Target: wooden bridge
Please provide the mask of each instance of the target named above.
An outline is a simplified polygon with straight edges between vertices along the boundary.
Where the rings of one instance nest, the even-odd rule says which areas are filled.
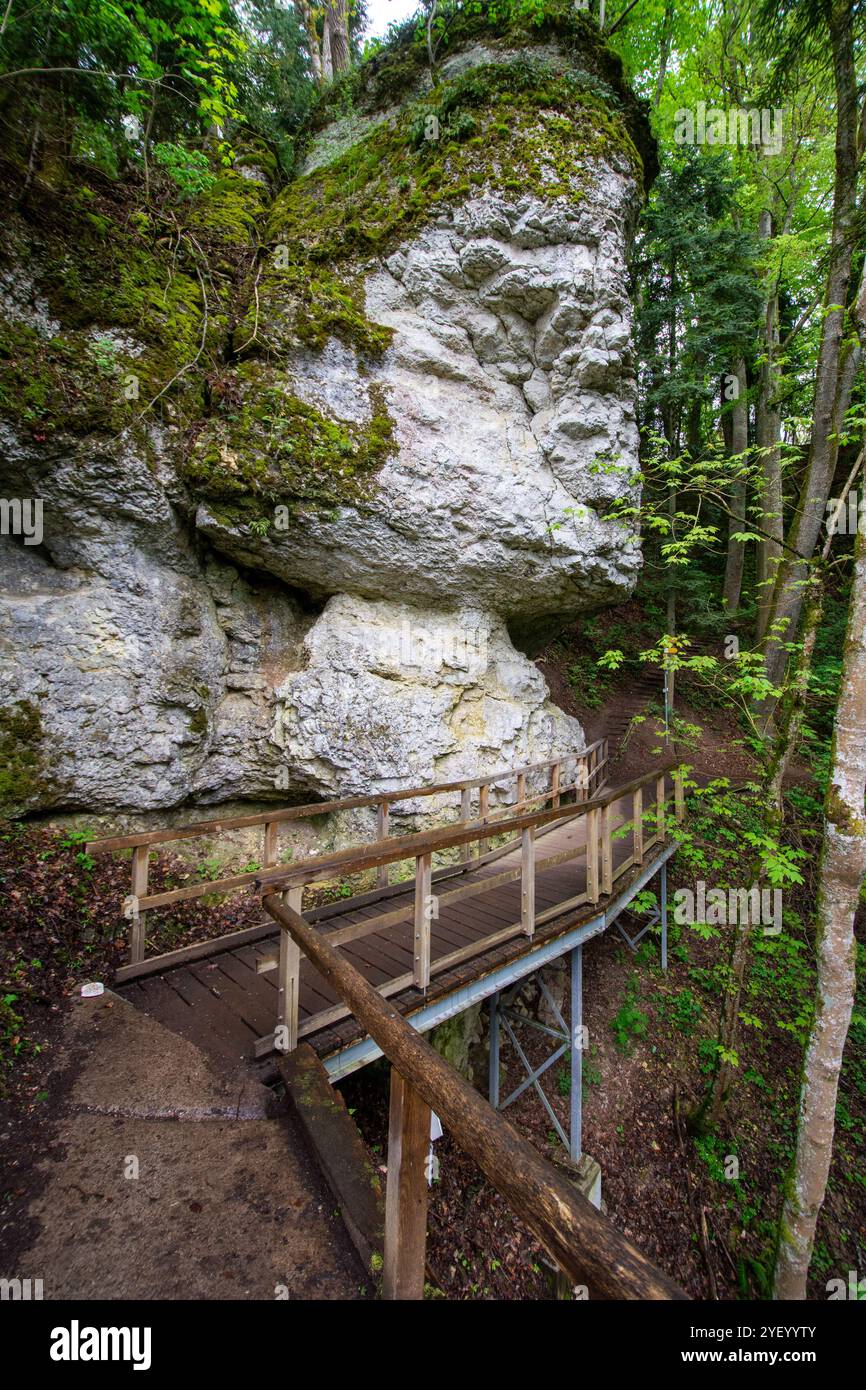
[[[218,894],[249,892],[261,897],[279,890],[293,910],[302,911],[305,887],[368,873],[376,885],[360,895],[302,912],[366,978],[423,1032],[603,930],[653,876],[675,847],[666,820],[671,792],[677,815],[682,809],[682,782],[669,770],[655,769],[616,791],[607,789],[607,742],[601,739],[589,748],[554,760],[474,779],[295,807],[96,841],[88,845],[89,854],[132,849],[132,891],[123,908],[131,923],[130,961],[116,976],[122,994],[170,1028],[223,1057],[262,1057],[309,1040],[335,1080],[377,1055],[346,1004],[270,918],[239,932],[148,958],[146,913],[173,903]],[[156,847],[177,840],[213,836],[261,826],[261,868],[155,894],[148,891],[149,856]],[[376,839],[338,852],[280,864],[280,831],[301,818],[361,808],[376,810]],[[388,835],[395,807],[413,815],[427,798],[444,818],[453,802],[452,825],[398,837]],[[401,881],[389,883],[389,867],[394,865]]]
[[[393,1065],[384,1233],[384,1295],[393,1299],[423,1296],[426,1228],[426,1161],[432,1109],[531,1228],[570,1281],[591,1280],[592,1297],[681,1298],[679,1291],[498,1114],[498,1003],[491,1009],[491,1105],[430,1048],[420,1034],[485,998],[498,1001],[501,992],[565,953],[572,959],[572,1014],[559,1049],[572,1055],[571,1159],[580,1157],[581,956],[583,942],[612,924],[653,876],[660,873],[662,958],[666,947],[665,864],[676,847],[672,821],[684,815],[682,770],[663,765],[616,789],[607,788],[607,742],[545,762],[462,781],[313,804],[91,842],[90,854],[132,850],[132,881],[123,909],[130,923],[130,960],[116,976],[120,992],[160,1022],[226,1060],[278,1058],[286,1080],[288,1057],[309,1043],[333,1082],[384,1052]],[[262,827],[262,864],[246,872],[160,892],[148,891],[150,854],[162,844]],[[187,899],[250,892],[264,904],[265,920],[229,935],[148,957],[147,913]],[[301,818],[364,808],[376,811],[375,838],[339,851],[281,864],[280,831]],[[323,906],[304,906],[305,889],[366,874],[374,883],[364,893]],[[390,835],[393,810],[413,818],[428,797],[445,825],[417,833]]]

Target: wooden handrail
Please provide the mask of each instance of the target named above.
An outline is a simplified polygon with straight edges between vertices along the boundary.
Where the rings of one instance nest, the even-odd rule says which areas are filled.
[[[399,1074],[438,1115],[461,1148],[475,1161],[574,1284],[586,1285],[590,1298],[674,1300],[687,1297],[575,1189],[565,1176],[550,1164],[439,1055],[322,935],[272,892],[263,901],[267,911],[341,997]]]
[[[607,762],[607,741],[604,737],[584,750],[513,772],[518,800],[496,815],[487,815],[490,779],[468,779],[463,783],[434,785],[420,790],[427,795],[460,788],[460,825],[471,825],[471,786],[479,787],[479,820],[498,827],[501,820],[531,806],[537,809],[571,791],[585,799],[589,785],[605,786],[600,774]],[[131,923],[129,969],[143,965],[146,953],[146,913],[153,909],[215,893],[231,893],[255,885],[259,869],[156,893],[148,893],[149,857],[153,844],[176,837],[169,831],[91,842],[89,847],[98,853],[143,839],[148,842],[132,844],[132,892],[123,902],[123,914]],[[258,816],[234,818],[224,822],[205,822],[183,828],[182,838],[218,828],[233,829],[240,823],[258,825],[264,830],[262,856],[264,870],[278,868],[278,842],[280,818],[299,816],[307,808],[297,807],[284,812],[268,812]],[[384,801],[379,793],[371,798],[353,798],[331,803],[314,803],[319,812],[342,805],[370,802],[377,806],[377,837],[373,845],[388,842],[390,803],[417,795],[418,788],[389,794]],[[466,841],[461,852],[464,870],[502,855],[502,847],[486,854],[489,842],[484,836],[472,838],[478,840],[475,860],[470,855],[471,840]],[[526,796],[526,770],[550,767],[550,788]],[[394,858],[381,860],[377,867],[377,892],[384,897],[390,893],[387,868]],[[577,764],[575,781],[562,784],[556,769],[573,758]],[[436,874],[461,872],[460,868],[443,867]],[[492,775],[505,781],[505,773]],[[262,934],[253,928],[253,936]]]
[[[461,846],[468,842],[486,837],[492,825],[498,834],[517,834],[530,827],[536,829],[603,809],[622,797],[652,782],[657,783],[679,766],[678,761],[671,761],[605,793],[600,797],[571,805],[492,822],[476,821],[466,825],[421,832],[335,852],[328,856],[312,858],[244,876],[244,882],[252,882],[256,891],[283,889],[300,882],[307,883],[319,881],[349,867],[358,872],[402,860]]]
[[[350,847],[325,856],[317,856],[264,870],[260,869],[141,897],[137,901],[138,910],[145,911],[217,892],[230,892],[249,887],[258,892],[266,885],[280,884],[281,888],[326,880],[341,871],[359,872],[388,865],[428,851],[432,853],[486,839],[492,828],[497,835],[513,831],[517,835],[528,826],[541,827],[582,814],[607,803],[597,798],[555,810],[536,812],[498,820],[459,822],[455,825]],[[661,769],[655,769],[607,795],[613,800],[673,769],[677,765],[673,763]],[[540,793],[534,800],[548,800],[552,794]],[[468,859],[463,865],[471,867],[474,861]]]
[[[119,850],[153,845],[267,824],[277,824],[292,820],[370,806],[391,805],[397,801],[421,798],[454,791],[469,791],[571,761],[586,758],[592,751],[601,747],[605,740],[601,738],[580,751],[559,755],[553,759],[516,768],[498,770],[478,777],[405,789],[401,789],[271,810],[253,814],[198,822],[189,825],[97,839],[87,843],[86,852],[93,855]]]

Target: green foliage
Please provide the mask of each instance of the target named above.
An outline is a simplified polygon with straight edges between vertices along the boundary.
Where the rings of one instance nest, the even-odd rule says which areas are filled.
[[[217,177],[210,172],[208,159],[202,151],[193,150],[171,143],[156,144],[153,152],[156,160],[167,172],[184,196],[191,198],[206,192],[213,187]]]
[[[640,983],[637,973],[632,973],[626,985],[623,1001],[618,1011],[611,1021],[611,1025],[617,1048],[625,1054],[631,1053],[635,1041],[646,1036],[648,1029],[648,1015],[639,1007]]]
[[[24,149],[32,115],[39,108],[44,126],[54,125],[64,134],[69,119],[76,120],[79,149],[114,172],[117,162],[134,155],[135,140],[129,137],[129,120],[138,121],[145,139],[163,143],[200,138],[212,127],[225,124],[236,111],[237,90],[228,70],[246,47],[238,19],[228,0],[150,0],[146,6],[127,0],[112,5],[105,0],[56,0],[52,5],[9,6],[0,58],[0,77],[4,90],[14,92],[18,122],[12,129]]]
[[[640,237],[638,265],[645,284],[638,324],[639,359],[649,418],[663,421],[668,441],[682,437],[684,416],[700,402],[711,403],[718,389],[719,378],[746,351],[757,330],[761,299],[756,270],[757,240],[739,226],[736,201],[740,186],[725,156],[685,146],[667,164],[654,186]]]
[[[703,1009],[700,1001],[690,989],[682,989],[670,998],[660,998],[658,1005],[661,1016],[669,1020],[674,1027],[685,1036],[693,1035],[703,1017]]]

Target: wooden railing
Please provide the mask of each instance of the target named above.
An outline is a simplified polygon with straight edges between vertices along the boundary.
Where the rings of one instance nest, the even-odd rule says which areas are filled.
[[[435,1111],[458,1145],[471,1157],[541,1243],[572,1284],[583,1286],[591,1299],[683,1299],[687,1297],[580,1194],[561,1171],[549,1163],[440,1056],[323,935],[275,894],[265,896],[264,905],[296,953],[304,952],[392,1063],[386,1196],[383,1293],[389,1299],[421,1299],[424,1292],[427,1202],[426,1162],[429,1146],[431,1109]]]
[[[488,839],[503,832],[503,817],[541,803],[557,810],[570,795],[585,801],[603,788],[607,779],[608,745],[604,737],[582,750],[545,761],[462,780],[267,810],[259,813],[217,819],[94,840],[86,846],[91,855],[131,849],[131,890],[121,908],[130,925],[129,964],[118,972],[118,981],[144,973],[143,967],[163,968],[173,960],[196,959],[223,949],[230,938],[236,945],[246,944],[274,931],[269,922],[224,937],[167,953],[146,962],[147,911],[210,895],[257,889],[262,870],[257,869],[155,893],[148,891],[150,854],[155,847],[173,842],[262,827],[261,866],[267,870],[279,868],[279,833],[282,826],[301,819],[368,807],[377,811],[377,848],[389,840],[391,814],[396,804],[459,793],[458,824],[488,827],[487,833],[476,836],[476,858],[471,854],[472,839],[462,842],[459,865],[440,866],[433,878],[458,874],[504,852],[502,846],[490,853]],[[388,863],[399,861],[399,855],[375,865],[378,891],[341,902],[339,910],[344,911],[350,902],[372,901],[394,890],[388,879]],[[497,814],[490,811],[490,788],[514,786],[515,800]],[[311,871],[300,883],[321,881],[323,875],[312,871],[335,857],[301,861],[297,868]],[[314,913],[314,920],[329,915],[326,909]],[[547,783],[533,790],[532,782]]]
[[[682,772],[672,765],[652,770],[618,788],[584,802],[510,817],[497,823],[497,831],[510,839],[495,855],[503,856],[519,841],[521,848],[519,864],[436,894],[437,910],[520,879],[521,917],[433,961],[431,915],[432,860],[435,854],[483,843],[489,827],[482,822],[428,831],[336,852],[322,858],[260,871],[254,887],[264,898],[275,892],[284,893],[291,910],[299,913],[304,886],[333,878],[336,874],[381,868],[399,860],[414,858],[413,968],[378,985],[378,993],[385,998],[412,987],[426,992],[433,975],[440,974],[521,935],[531,940],[537,928],[583,905],[594,905],[612,894],[614,883],[633,867],[642,865],[648,853],[667,838],[667,775],[672,775],[674,815],[680,821],[684,813]],[[258,1041],[255,1052],[293,1051],[300,1039],[346,1018],[350,1011],[342,1003],[317,1012],[301,1022],[298,1015],[301,957],[290,934],[282,933],[279,957],[262,958],[259,970],[279,969],[276,1029]],[[586,888],[540,912],[535,909],[535,882],[538,871],[586,857]],[[348,945],[407,918],[406,904],[390,912],[354,922],[329,934],[332,947]],[[539,858],[537,845],[544,831],[580,820],[586,819],[586,840]],[[614,867],[614,835],[631,835],[630,852]],[[613,823],[613,806],[627,798],[632,816]],[[645,806],[645,789],[652,787],[655,799]],[[490,862],[494,855],[470,863]]]

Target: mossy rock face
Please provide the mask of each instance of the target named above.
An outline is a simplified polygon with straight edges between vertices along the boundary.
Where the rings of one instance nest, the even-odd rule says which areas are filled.
[[[251,264],[256,219],[262,216],[270,193],[264,184],[235,170],[225,170],[197,200],[148,206],[139,189],[103,183],[54,190],[41,182],[29,192],[26,217],[16,208],[14,184],[8,188],[1,247],[20,273],[12,277],[0,329],[0,416],[40,440],[56,432],[116,434],[129,429],[145,437],[148,425],[161,419],[182,427],[203,414],[207,376],[222,359],[239,286]],[[15,281],[27,282],[18,299]],[[34,300],[42,312],[32,313]]]
[[[242,356],[290,361],[304,348],[318,353],[334,338],[356,354],[360,374],[375,366],[391,342],[393,328],[377,323],[365,312],[364,275],[376,263],[452,209],[485,192],[516,196],[527,193],[575,207],[604,164],[641,186],[646,168],[636,138],[649,148],[648,131],[613,59],[590,24],[564,10],[539,28],[529,30],[475,16],[462,21],[454,38],[455,74],[425,94],[413,97],[426,66],[422,45],[404,38],[389,52],[361,66],[330,91],[317,117],[357,111],[360,137],[328,163],[299,178],[279,194],[268,217],[257,294],[235,336]],[[279,429],[290,443],[277,451],[285,468],[262,465],[273,441],[269,402],[255,399],[255,372],[237,372],[234,385],[242,403],[224,401],[198,444],[185,474],[196,494],[210,501],[240,496],[246,482],[251,494],[273,500],[357,504],[361,476],[368,493],[376,469],[393,451],[384,396],[372,409],[375,439],[355,439],[348,470],[345,421],[318,421],[312,448],[303,446],[311,433],[310,408],[300,408],[288,373]],[[476,63],[456,72],[461,48],[481,37],[502,49],[502,61]],[[409,94],[401,107],[386,120],[370,125],[369,114]],[[526,50],[543,39],[544,60]],[[549,39],[568,40],[561,50],[551,49]]]
[[[46,745],[39,706],[28,700],[21,700],[0,709],[0,817],[10,818],[22,815],[35,808],[49,804],[61,795],[62,790],[50,773],[50,752]]]
[[[326,509],[349,501],[360,506],[369,496],[373,477],[394,448],[393,426],[381,391],[373,382],[368,386],[369,418],[363,422],[335,418],[292,393],[290,386],[265,364],[256,361],[245,364],[237,373],[238,397],[204,425],[182,469],[185,479],[196,496],[217,503],[247,503],[235,515],[245,515],[255,534],[267,534],[267,507],[311,505]],[[263,519],[264,531],[258,527],[257,518]]]
[[[517,15],[509,5],[481,2],[471,12],[465,11],[451,17],[446,38],[438,53],[437,78],[448,77],[460,63],[462,53],[474,47],[491,47],[504,52],[553,46],[603,94],[611,106],[619,107],[642,159],[647,185],[654,178],[658,168],[657,149],[650,130],[647,106],[636,97],[625,79],[621,58],[606,44],[594,22],[576,9],[573,0],[546,0],[533,17]],[[432,87],[424,39],[414,21],[403,24],[388,45],[334,83],[313,115],[312,130],[320,133],[329,123],[347,115],[370,116],[424,94]]]

